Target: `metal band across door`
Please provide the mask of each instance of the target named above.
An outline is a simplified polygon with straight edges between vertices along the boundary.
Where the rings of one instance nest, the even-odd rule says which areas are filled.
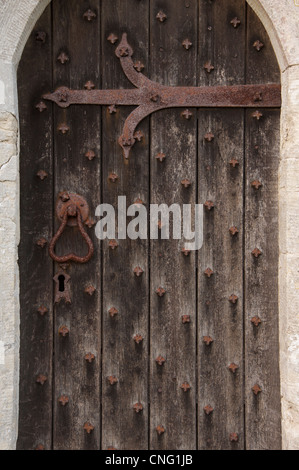
[[[20,263],[21,343],[19,449],[155,449],[279,449],[281,444],[278,351],[278,179],[280,99],[280,77],[277,62],[265,28],[244,0],[82,0],[53,0],[36,24],[24,50],[18,74],[21,144],[21,224]],[[128,205],[173,204],[204,204],[204,244],[198,252],[187,251],[178,240],[148,240],[112,239],[101,242],[95,237],[96,207],[103,202],[117,207],[118,196],[126,196]]]

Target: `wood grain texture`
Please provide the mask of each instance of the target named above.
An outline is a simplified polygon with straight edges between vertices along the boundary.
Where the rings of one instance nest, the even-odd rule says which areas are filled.
[[[108,240],[103,241],[103,367],[102,374],[103,430],[102,449],[112,447],[122,450],[135,450],[146,449],[148,445],[148,343],[149,339],[148,326],[148,240],[139,240],[121,239],[117,233],[118,247],[114,250],[110,249]],[[144,135],[142,141],[136,143],[128,161],[124,161],[121,149],[117,141],[122,132],[124,122],[130,112],[130,108],[117,108],[116,113],[110,114],[107,107],[103,107],[103,165],[102,169],[103,191],[103,201],[114,206],[117,212],[118,196],[126,196],[128,207],[140,198],[147,208],[149,201],[148,151],[149,131],[148,120],[144,121],[138,128]],[[111,3],[103,2],[102,19],[103,88],[115,89],[132,87],[122,71],[119,59],[115,55],[116,45],[111,44],[107,39],[113,32],[120,40],[123,32],[128,33],[128,41],[134,51],[133,61],[141,60],[145,67],[144,73],[148,73],[148,2],[140,2],[125,0],[117,0]],[[133,270],[138,266],[144,271],[140,277],[136,277]],[[115,375],[119,383],[110,386],[108,378]],[[118,310],[118,314],[112,318],[108,312],[113,307]],[[110,173],[114,173],[119,177],[115,183],[109,180]],[[144,339],[138,345],[134,340],[135,335],[141,335]],[[138,402],[144,408],[138,413],[133,409]]]
[[[279,130],[280,114],[279,110],[261,109],[262,117],[258,120],[252,117],[252,111],[246,111],[246,132],[245,217],[245,245],[244,249],[245,269],[245,372],[246,421],[246,445],[248,449],[281,449],[279,357],[278,328],[278,179],[279,153]],[[248,56],[247,83],[279,83],[279,69],[266,30],[248,6],[248,23],[247,46]],[[265,46],[258,52],[252,44],[257,40],[261,41]],[[257,247],[263,254],[256,259],[251,253]],[[256,327],[250,320],[256,316],[263,322]],[[262,391],[256,396],[251,389],[257,384]],[[251,186],[255,180],[263,185],[258,190]]]
[[[54,403],[54,449],[79,449],[91,450],[100,448],[100,378],[101,356],[101,263],[99,245],[94,232],[85,226],[95,245],[95,253],[91,261],[84,265],[72,264],[66,273],[71,276],[71,304],[60,303],[56,305],[54,331],[55,347],[54,368],[55,372]],[[54,159],[55,163],[55,191],[53,205],[62,191],[74,192],[84,197],[90,208],[90,216],[94,219],[95,210],[100,201],[100,175],[101,149],[100,145],[101,125],[101,112],[97,107],[79,106],[65,110],[55,109],[55,123],[54,127],[55,143]],[[76,0],[65,1],[57,0],[53,2],[53,40],[54,88],[63,85],[73,88],[83,89],[85,84],[89,80],[93,81],[96,87],[100,87],[100,13],[98,0],[77,2]],[[82,256],[87,250],[77,227],[69,227],[57,245],[57,254],[74,252]],[[91,23],[82,18],[88,7],[98,15]],[[62,136],[57,127],[62,123],[66,123],[70,129],[68,133]],[[59,328],[66,325],[71,333],[65,338],[58,334]],[[69,396],[69,403],[64,407],[57,401],[62,394]],[[62,65],[57,59],[62,52],[68,55],[69,61]],[[84,358],[90,352],[95,355],[95,361],[89,365]],[[97,155],[91,162],[86,158],[85,154],[90,149]],[[89,434],[83,429],[86,422],[92,423],[94,430]],[[91,284],[96,290],[92,296],[88,295],[85,290]],[[55,216],[55,230],[60,225]],[[60,272],[61,268],[56,266],[55,273]]]
[[[188,109],[165,109],[144,120],[138,128],[144,135],[133,147],[129,160],[124,160],[118,142],[125,120],[134,108],[75,105],[63,110],[47,101],[47,109],[41,113],[35,108],[43,94],[64,85],[73,89],[83,89],[89,80],[99,89],[132,88],[114,52],[124,32],[134,51],[133,60],[144,65],[143,73],[158,83],[174,86],[201,86],[267,83],[279,83],[279,70],[268,36],[260,22],[244,0],[110,0],[53,0],[35,27],[25,49],[18,73],[21,135],[21,238],[20,251],[21,297],[21,348],[19,449],[33,449],[41,445],[46,449],[91,450],[114,448],[119,450],[256,449],[279,449],[281,445],[278,346],[278,219],[279,109],[262,109],[259,121],[252,115],[255,110],[231,109]],[[55,213],[57,198],[62,191],[74,192],[84,197],[89,205],[91,219],[95,219],[95,209],[101,202],[112,204],[117,211],[119,196],[126,196],[126,208],[137,201],[149,210],[149,204],[192,204],[212,201],[214,206],[210,211],[204,209],[204,245],[198,252],[181,253],[186,241],[170,240],[125,240],[116,232],[117,247],[112,251],[108,240],[98,241],[93,228],[85,227],[95,246],[94,257],[85,265],[53,266],[46,245],[43,249],[35,243],[43,238],[49,241],[60,225]],[[57,254],[87,254],[77,227],[67,227],[56,248]],[[71,304],[55,303],[53,276],[58,273],[70,277]],[[36,31],[47,32],[46,40],[36,40]],[[39,374],[48,377],[44,385],[35,382]],[[66,326],[70,332],[64,337],[58,333],[61,326]],[[58,130],[61,123],[70,127],[64,135]],[[88,21],[84,15],[89,9],[96,14]],[[83,428],[86,423],[93,425],[90,434]],[[155,293],[160,286],[166,294],[160,297]],[[89,363],[85,357],[89,352],[96,357]],[[255,258],[251,252],[260,248],[261,256]],[[37,176],[41,170],[48,173],[44,180]],[[138,278],[133,270],[140,267],[143,271]],[[213,341],[208,347],[203,337],[211,337]],[[261,182],[259,190],[252,186],[252,181]],[[91,286],[96,290],[90,295],[84,291]],[[257,326],[251,321],[254,316],[262,322]],[[160,153],[166,155],[163,162],[155,157]],[[90,160],[85,155],[89,150],[95,154]],[[117,37],[115,45],[111,43],[111,33]],[[189,179],[190,186],[181,185],[184,179]],[[39,307],[47,307],[43,315],[38,312]],[[59,399],[69,397],[64,407]],[[229,300],[232,295],[238,296],[234,304]],[[159,21],[160,12],[165,13],[164,21]],[[237,18],[237,28],[230,22]],[[190,322],[181,321],[188,314]],[[261,51],[253,46],[257,40]]]
[[[18,69],[20,128],[21,135],[20,146],[21,199],[20,206],[22,234],[19,248],[21,323],[20,366],[20,405],[18,450],[33,450],[40,444],[46,449],[51,449],[52,443],[52,335],[53,327],[52,323],[53,311],[52,305],[53,265],[48,255],[47,242],[43,248],[36,243],[44,238],[48,243],[52,236],[53,209],[52,204],[53,195],[52,124],[52,105],[47,103],[47,109],[40,113],[35,107],[41,100],[42,94],[52,88],[51,39],[51,10],[49,6],[44,14],[36,24],[29,38]],[[36,41],[36,33],[41,31],[47,34],[45,42]],[[35,381],[41,374],[48,378],[43,386]],[[49,175],[43,180],[36,175],[41,169]],[[42,315],[37,311],[42,306],[48,310]]]
[[[151,240],[150,297],[151,301],[150,332],[151,339],[150,352],[150,449],[196,449],[196,252],[191,252],[187,258],[182,252],[184,245],[183,240],[172,240],[172,234],[170,240]],[[181,212],[184,204],[192,204],[193,210],[197,192],[196,163],[197,114],[195,109],[190,110],[192,115],[188,120],[182,115],[184,109],[175,109],[157,113],[151,117],[151,204],[179,204]],[[196,85],[197,41],[197,1],[181,2],[164,1],[151,3],[151,78],[159,83],[176,86],[187,85]],[[156,16],[160,9],[168,16],[164,24],[157,20]],[[193,45],[188,51],[181,43],[188,38]],[[165,296],[161,298],[155,292],[160,286],[166,290]],[[182,315],[190,315],[192,323],[182,324]],[[165,153],[166,157],[164,162],[154,159],[159,152]],[[167,361],[161,366],[155,362],[160,355]],[[191,186],[186,188],[180,183],[184,179],[189,179]],[[187,382],[191,388],[186,392],[180,387]],[[159,436],[157,426],[162,426],[166,431]]]
[[[243,267],[242,259],[243,211],[243,110],[206,110],[199,113],[199,200],[203,203],[210,200],[215,204],[213,209],[204,211],[204,243],[199,253],[198,274],[198,347],[199,381],[199,449],[242,449],[244,444],[243,387]],[[207,131],[212,131],[216,138],[211,142],[207,142],[204,137]],[[230,433],[238,433],[238,442],[232,443],[230,439]],[[236,364],[239,368],[233,374],[229,369],[230,364]],[[207,345],[204,341],[205,336],[213,338],[213,344]],[[208,416],[204,409],[209,405],[215,410]],[[233,237],[229,230],[235,226],[239,232]],[[234,305],[229,300],[232,294],[239,298]],[[235,157],[239,163],[235,168],[229,162]],[[214,274],[209,279],[205,273],[210,267]]]
[[[242,246],[243,228],[243,179],[244,137],[244,112],[240,110],[199,110],[198,153],[199,202],[203,204],[207,201],[212,201],[215,206],[212,210],[204,210],[204,242],[198,258],[198,343],[199,385],[198,406],[199,410],[198,435],[200,449],[242,449],[244,445],[243,374],[243,250]],[[245,3],[234,0],[215,2],[204,0],[199,2],[200,29],[202,33],[199,48],[199,71],[200,85],[228,85],[245,83],[245,56],[246,12]],[[213,343],[209,346],[202,340],[206,336],[213,338]],[[231,433],[238,433],[238,442],[232,442],[230,438]],[[236,295],[238,299],[235,305],[229,301],[230,295]],[[229,367],[232,363],[239,367],[234,374]],[[231,22],[236,17],[240,22],[236,29]],[[209,267],[214,273],[209,279],[205,273]],[[229,230],[235,226],[239,232],[233,236]],[[215,68],[209,72],[205,67],[210,63]],[[214,412],[207,414],[207,406],[213,408]],[[214,134],[211,141],[207,140],[208,133]]]

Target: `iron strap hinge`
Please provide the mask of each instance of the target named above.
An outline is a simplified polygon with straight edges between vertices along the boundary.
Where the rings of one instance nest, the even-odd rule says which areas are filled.
[[[86,90],[72,90],[66,87],[61,87],[51,94],[45,94],[43,98],[54,102],[63,109],[73,104],[131,106],[138,106],[128,117],[125,122],[122,134],[119,139],[119,143],[123,150],[124,157],[128,159],[130,151],[136,140],[134,136],[137,127],[142,120],[149,115],[162,109],[182,107],[216,107],[227,108],[264,107],[279,108],[281,104],[281,86],[276,84],[241,85],[231,86],[185,87],[164,86],[152,81],[140,72],[135,70],[132,58],[133,50],[127,41],[127,34],[124,33],[121,41],[115,52],[120,61],[123,70],[126,76],[137,89],[101,90],[92,89]]]

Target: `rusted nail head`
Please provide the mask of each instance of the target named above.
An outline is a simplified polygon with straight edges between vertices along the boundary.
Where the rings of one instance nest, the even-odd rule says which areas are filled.
[[[203,409],[206,415],[208,416],[213,413],[214,410],[212,406],[211,408],[211,405],[206,405]]]
[[[137,414],[143,411],[143,407],[141,403],[138,403],[134,404],[133,408],[134,410]]]
[[[160,436],[165,433],[165,428],[162,426],[160,425],[156,427],[157,434]]]
[[[156,359],[156,363],[160,366],[163,366],[166,361],[166,359],[164,357],[160,356],[159,355]]]
[[[209,336],[204,336],[203,338],[203,342],[208,346],[209,346],[213,343],[213,339]]]
[[[184,324],[189,323],[191,322],[191,318],[190,315],[183,315],[182,318],[182,323]]]
[[[110,308],[108,312],[110,316],[111,317],[113,318],[114,317],[119,313],[117,309],[115,307],[111,307],[113,308]]]
[[[84,425],[83,429],[88,433],[86,434],[91,434],[91,433],[94,429],[94,427],[91,423],[87,422]]]

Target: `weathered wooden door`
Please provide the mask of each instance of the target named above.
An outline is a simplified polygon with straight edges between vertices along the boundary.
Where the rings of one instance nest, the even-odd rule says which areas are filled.
[[[53,0],[35,26],[24,51],[18,74],[21,144],[21,241],[20,245],[21,305],[21,348],[19,449],[278,449],[280,445],[280,402],[278,352],[278,237],[279,87],[263,86],[280,83],[279,69],[266,31],[244,0]],[[178,240],[121,239],[100,242],[95,235],[95,209],[101,202],[117,206],[117,196],[126,196],[128,204],[204,204],[204,242],[200,251],[184,252]],[[48,247],[63,221],[56,214],[57,200],[62,208],[77,194],[89,204],[89,216],[82,216],[84,227],[95,249],[88,263],[53,262]],[[67,227],[54,250],[60,256],[71,252],[84,257],[87,251],[78,226]],[[141,103],[142,119],[133,138],[125,122],[131,112]],[[149,80],[172,88],[152,90]],[[186,87],[209,87],[202,91],[187,91]],[[140,85],[145,93],[135,101]],[[116,90],[105,95],[95,90]],[[213,87],[240,86],[233,90]],[[168,98],[178,105],[169,108]],[[120,89],[132,89],[121,96]],[[188,101],[188,92],[197,96]]]

